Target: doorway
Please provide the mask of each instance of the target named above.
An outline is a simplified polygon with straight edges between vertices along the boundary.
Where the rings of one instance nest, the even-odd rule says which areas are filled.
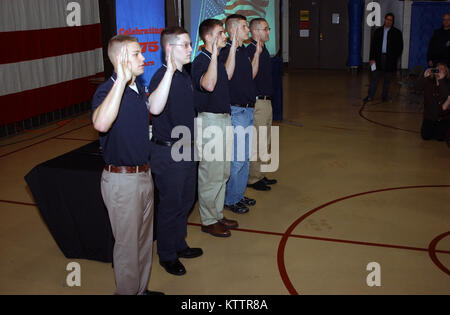
[[[349,29],[347,0],[335,0],[331,1],[321,0],[291,0],[289,3],[289,24],[290,31],[289,52],[289,65],[295,68],[330,69],[345,69],[348,56],[348,35]]]

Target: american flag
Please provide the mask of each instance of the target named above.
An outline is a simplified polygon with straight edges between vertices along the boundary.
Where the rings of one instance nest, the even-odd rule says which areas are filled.
[[[204,20],[209,18],[218,19],[224,23],[227,16],[234,14],[240,14],[246,17],[249,22],[253,19],[259,17],[266,18],[266,11],[269,5],[269,0],[202,0],[200,19],[199,24]],[[203,43],[197,35],[197,40],[196,47],[200,48]]]
[[[269,0],[228,0],[230,1],[222,0],[203,0],[203,7],[201,19],[202,21],[208,18],[212,18],[221,20],[224,22],[227,16],[233,14],[240,14],[246,16],[249,21],[254,18],[266,16],[266,10],[269,4]]]

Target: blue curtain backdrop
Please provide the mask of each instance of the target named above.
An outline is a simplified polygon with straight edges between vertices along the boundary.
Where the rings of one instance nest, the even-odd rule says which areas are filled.
[[[427,56],[428,45],[434,30],[440,28],[442,25],[442,18],[444,13],[450,13],[450,2],[414,2],[412,5],[411,29],[410,38],[410,51],[408,68],[411,69],[416,66],[422,66],[427,67],[426,54]]]
[[[164,0],[135,0],[131,1],[127,0],[116,0],[116,14],[117,34],[131,35],[137,38],[142,48],[143,54],[145,58],[145,73],[139,78],[146,88],[151,78],[156,71],[162,65],[162,61],[160,45],[160,34],[165,26],[165,4]]]

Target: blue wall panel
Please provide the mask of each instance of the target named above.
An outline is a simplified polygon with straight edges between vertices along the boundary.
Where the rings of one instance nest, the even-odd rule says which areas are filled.
[[[409,61],[408,68],[411,69],[415,66],[422,66],[427,67],[427,62],[426,58],[429,42],[434,31],[442,26],[442,18],[445,13],[450,13],[450,2],[414,2],[412,8],[410,42]]]

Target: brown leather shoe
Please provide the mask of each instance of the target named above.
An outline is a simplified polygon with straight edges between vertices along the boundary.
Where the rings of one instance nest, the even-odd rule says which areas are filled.
[[[224,217],[222,219],[218,221],[221,224],[227,229],[231,229],[238,228],[238,222],[234,220],[230,220]]]
[[[207,225],[207,226],[202,225],[201,228],[202,231],[210,234],[217,237],[227,237],[231,236],[231,232],[225,228],[225,226],[218,222],[214,223],[216,224]]]

